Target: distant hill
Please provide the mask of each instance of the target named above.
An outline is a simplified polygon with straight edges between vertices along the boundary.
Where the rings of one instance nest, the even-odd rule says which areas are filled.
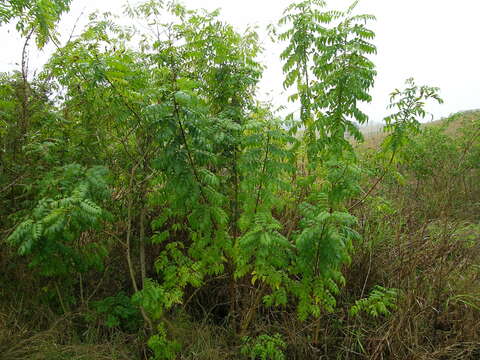
[[[472,121],[480,118],[480,109],[476,109],[474,110],[463,111],[450,115],[449,117],[438,120],[428,122],[423,124],[424,127],[437,126],[442,126],[446,121],[450,122],[445,130],[447,134],[455,134],[463,123]],[[377,148],[381,143],[388,133],[383,132],[383,124],[370,124],[361,128],[362,133],[364,134],[365,140],[360,146],[364,148]]]

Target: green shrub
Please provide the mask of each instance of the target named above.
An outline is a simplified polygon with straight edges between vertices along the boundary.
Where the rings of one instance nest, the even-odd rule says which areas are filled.
[[[143,320],[140,312],[137,306],[133,305],[129,297],[122,291],[113,296],[107,297],[102,300],[97,301],[92,304],[92,306],[95,312],[95,317],[101,319],[104,325],[110,328],[118,328],[124,331],[131,333],[137,332],[143,323]]]
[[[264,334],[253,338],[247,336],[242,339],[243,344],[241,348],[241,354],[247,357],[252,360],[282,360],[286,359],[283,351],[285,350],[286,344],[283,340],[280,334],[276,334],[272,336]]]

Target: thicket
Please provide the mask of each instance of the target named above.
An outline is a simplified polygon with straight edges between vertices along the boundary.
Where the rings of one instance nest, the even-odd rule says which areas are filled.
[[[436,87],[418,86],[409,78],[403,88],[392,92],[382,145],[371,150],[364,146],[360,126],[369,120],[360,103],[368,102],[376,73],[371,57],[376,52],[369,24],[375,17],[355,14],[356,2],[345,11],[329,11],[322,0],[301,1],[291,4],[270,34],[283,43],[284,87],[291,92],[290,100],[299,105],[299,112],[282,118],[272,105],[258,101],[255,94],[263,69],[258,34],[251,28],[242,33],[222,21],[218,12],[192,11],[175,2],[151,1],[124,10],[133,25],[119,26],[112,14],[93,14],[81,34],[60,45],[54,26],[71,1],[62,0],[26,1],[12,0],[0,5],[0,24],[14,21],[26,40],[19,71],[0,75],[0,359],[180,359],[455,358],[480,357],[479,217],[480,113],[457,114],[437,126],[421,127],[427,100],[442,102]],[[28,74],[27,48],[34,37],[39,48],[51,40],[57,49],[38,75]]]

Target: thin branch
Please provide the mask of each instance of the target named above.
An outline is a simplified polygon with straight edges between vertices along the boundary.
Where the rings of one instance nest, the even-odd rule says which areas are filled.
[[[351,211],[358,206],[362,204],[366,200],[381,181],[382,181],[394,159],[395,154],[394,150],[388,164],[385,168],[384,171],[381,176],[377,178],[377,179],[371,187],[364,195],[362,198],[351,206],[348,211],[350,212]]]
[[[262,169],[262,176],[264,176],[266,171],[266,164],[268,159],[270,148],[270,136],[268,133],[267,137],[267,141],[265,154]],[[256,214],[260,199],[261,192],[263,187],[263,182],[261,182],[258,189],[257,194],[255,207],[254,212],[254,214]]]
[[[75,22],[68,39],[67,42],[67,44],[71,42],[72,39],[77,26],[80,19],[83,15],[86,8],[87,7],[84,7],[78,17],[77,17]]]

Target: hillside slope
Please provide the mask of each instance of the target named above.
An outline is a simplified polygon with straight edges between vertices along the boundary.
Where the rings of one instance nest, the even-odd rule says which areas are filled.
[[[423,128],[434,127],[440,127],[445,126],[445,133],[452,135],[457,135],[462,126],[475,120],[480,118],[480,110],[477,109],[473,110],[462,111],[445,118],[428,122],[422,125]],[[363,128],[362,132],[365,138],[365,142],[360,145],[361,148],[377,148],[381,143],[388,133],[383,131],[383,125],[378,124]]]

